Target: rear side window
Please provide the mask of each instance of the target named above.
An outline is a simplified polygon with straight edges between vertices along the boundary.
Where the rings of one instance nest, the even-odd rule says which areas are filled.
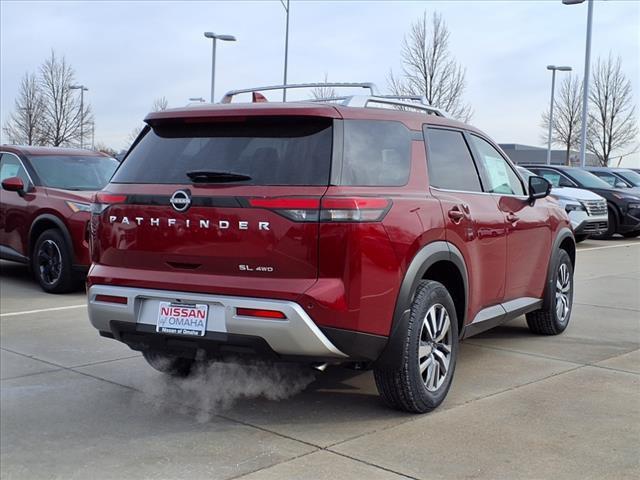
[[[482,191],[480,180],[470,152],[462,133],[457,131],[438,129],[425,128],[424,132],[427,141],[428,155],[428,165],[430,185],[439,188],[464,191],[478,192]]]
[[[143,183],[178,184],[191,182],[186,172],[199,171],[229,172],[250,176],[251,180],[240,182],[244,185],[328,185],[332,150],[332,120],[321,118],[268,118],[263,117],[236,121],[189,124],[172,123],[156,125],[136,144],[112,179],[113,183]]]
[[[344,120],[344,140],[342,168],[339,185],[362,186],[401,186],[406,184],[409,178],[411,162],[411,132],[402,123],[393,121],[357,120]]]

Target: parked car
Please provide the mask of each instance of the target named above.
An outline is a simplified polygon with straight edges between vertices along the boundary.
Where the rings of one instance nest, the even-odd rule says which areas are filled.
[[[564,208],[568,215],[572,225],[576,242],[578,243],[593,235],[601,235],[606,232],[608,225],[607,203],[604,198],[590,191],[582,189],[569,187],[561,187],[557,186],[552,188],[551,195],[559,201],[560,205]],[[518,166],[517,169],[526,180],[535,174],[523,167]]]
[[[613,188],[603,180],[580,168],[564,166],[532,164],[534,165],[521,165],[530,171],[547,179],[555,186],[580,188],[589,190],[607,199],[608,221],[608,230],[595,238],[609,238],[617,232],[627,238],[633,238],[640,235],[640,195],[626,189]]]
[[[44,291],[51,293],[68,292],[76,287],[88,268],[90,262],[87,227],[89,222],[91,197],[107,183],[118,165],[117,161],[101,153],[79,149],[2,145],[0,149],[0,179],[2,187],[0,205],[0,258],[27,264]]]
[[[606,182],[611,186],[615,188],[629,189],[636,194],[640,194],[640,174],[630,169],[601,167],[587,167],[584,169],[597,176]]]
[[[151,113],[146,118],[147,126],[105,189],[96,195],[92,221],[92,264],[87,281],[90,323],[104,336],[118,340],[141,352],[151,366],[165,373],[186,375],[201,354],[223,362],[228,354],[243,354],[312,363],[355,363],[372,366],[379,393],[388,406],[412,412],[426,412],[441,404],[450,387],[458,355],[459,340],[524,314],[533,333],[557,335],[566,329],[572,310],[575,241],[566,212],[549,195],[551,184],[533,175],[526,183],[493,141],[480,130],[444,117],[435,109],[383,97],[349,97],[341,104],[313,102],[202,105]],[[378,104],[417,111],[372,107]]]

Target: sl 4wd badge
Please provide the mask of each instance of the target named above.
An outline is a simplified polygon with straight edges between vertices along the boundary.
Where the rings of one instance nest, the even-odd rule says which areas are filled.
[[[239,264],[238,266],[240,271],[251,272],[255,271],[258,272],[273,272],[274,268],[271,266],[253,266],[245,264]]]

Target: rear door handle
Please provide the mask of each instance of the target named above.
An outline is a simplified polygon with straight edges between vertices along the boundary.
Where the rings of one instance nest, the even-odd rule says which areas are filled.
[[[456,224],[459,224],[462,220],[466,216],[464,212],[460,210],[458,206],[455,206],[449,210],[448,213],[449,218]]]

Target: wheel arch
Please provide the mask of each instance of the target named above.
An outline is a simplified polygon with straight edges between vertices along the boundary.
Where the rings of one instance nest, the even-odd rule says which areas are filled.
[[[33,250],[38,237],[45,231],[51,229],[55,229],[60,230],[63,237],[73,257],[73,244],[71,235],[65,223],[58,217],[52,214],[46,213],[38,216],[33,222],[30,228],[28,237],[29,241],[29,247],[28,252],[29,258],[32,258]]]
[[[468,275],[466,265],[461,252],[451,243],[444,241],[435,241],[423,247],[414,257],[408,267],[400,287],[397,298],[389,336],[387,343],[376,363],[385,366],[391,366],[397,363],[401,357],[401,351],[404,340],[404,332],[409,319],[411,304],[418,286],[420,282],[426,279],[433,280],[443,283],[452,296],[456,309],[459,328],[465,324],[468,301]]]

